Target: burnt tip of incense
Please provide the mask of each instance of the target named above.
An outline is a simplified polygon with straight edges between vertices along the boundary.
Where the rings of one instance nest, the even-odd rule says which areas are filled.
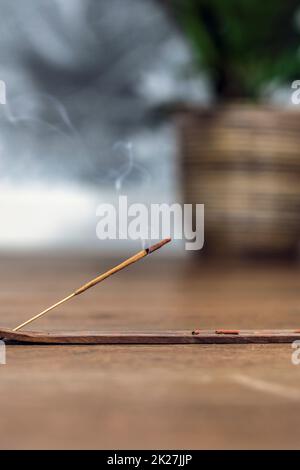
[[[147,254],[150,254],[159,249],[163,246],[171,241],[171,238],[167,238],[153,245],[146,249]]]

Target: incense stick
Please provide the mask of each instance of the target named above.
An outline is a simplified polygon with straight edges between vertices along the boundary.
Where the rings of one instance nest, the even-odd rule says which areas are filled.
[[[25,326],[42,317],[42,316],[76,296],[81,294],[88,290],[112,275],[120,271],[150,254],[159,249],[163,246],[171,241],[171,238],[167,238],[137,253],[120,264],[113,268],[98,276],[89,282],[77,289],[72,293],[63,299],[21,324],[16,327],[12,331],[16,332]]]

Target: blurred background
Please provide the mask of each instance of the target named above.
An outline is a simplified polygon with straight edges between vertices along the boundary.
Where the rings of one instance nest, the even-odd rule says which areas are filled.
[[[239,329],[299,329],[300,307],[299,245],[300,235],[300,90],[292,87],[293,80],[300,80],[300,1],[273,0],[30,0],[22,1],[0,0],[0,79],[6,83],[6,104],[0,104],[0,283],[1,327],[13,328],[142,248],[140,241],[99,241],[96,236],[96,208],[102,201],[117,204],[119,195],[127,195],[129,202],[205,203],[205,246],[200,252],[186,252],[183,243],[172,243],[96,288],[53,311],[28,327],[33,330],[147,331]],[[291,345],[213,345],[109,346],[7,346],[7,366],[1,369],[0,392],[0,449],[102,449],[299,448],[300,369],[291,364]]]
[[[300,121],[297,106],[292,103],[292,81],[300,78],[300,2],[216,0],[58,0],[28,0],[23,3],[0,0],[1,14],[0,79],[6,83],[6,105],[0,105],[0,249],[5,251],[63,249],[97,250],[106,249],[108,243],[96,239],[96,206],[103,201],[116,202],[118,195],[125,194],[135,202],[189,202],[205,204],[205,253],[218,256],[222,254],[297,257],[300,234]],[[127,242],[116,241],[110,244],[114,250],[128,250]],[[180,245],[174,253],[184,253]]]

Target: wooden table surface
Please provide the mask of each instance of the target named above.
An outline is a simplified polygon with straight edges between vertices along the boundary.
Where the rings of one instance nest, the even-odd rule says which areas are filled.
[[[291,345],[76,346],[7,346],[7,365],[0,365],[0,449],[117,448],[121,449],[136,448],[300,448],[300,367],[291,364]],[[50,314],[34,325],[34,329],[81,329],[246,328],[300,328],[300,271],[297,265],[264,264],[230,265],[226,262],[212,265],[201,261],[165,260],[159,255],[152,256]],[[113,260],[44,256],[20,256],[2,257],[0,267],[1,327],[12,327],[64,296],[84,282],[112,265]]]

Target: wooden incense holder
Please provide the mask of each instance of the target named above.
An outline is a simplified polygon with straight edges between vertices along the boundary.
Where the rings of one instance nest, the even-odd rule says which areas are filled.
[[[113,344],[133,344],[137,345],[164,344],[253,344],[290,343],[296,340],[300,340],[300,330],[202,330],[183,330],[147,332],[135,331],[137,332],[108,332],[92,331],[86,332],[82,331],[58,332],[16,332],[6,329],[0,329],[0,338],[6,342],[16,344],[74,345],[77,344],[93,345],[100,344],[106,345]]]

